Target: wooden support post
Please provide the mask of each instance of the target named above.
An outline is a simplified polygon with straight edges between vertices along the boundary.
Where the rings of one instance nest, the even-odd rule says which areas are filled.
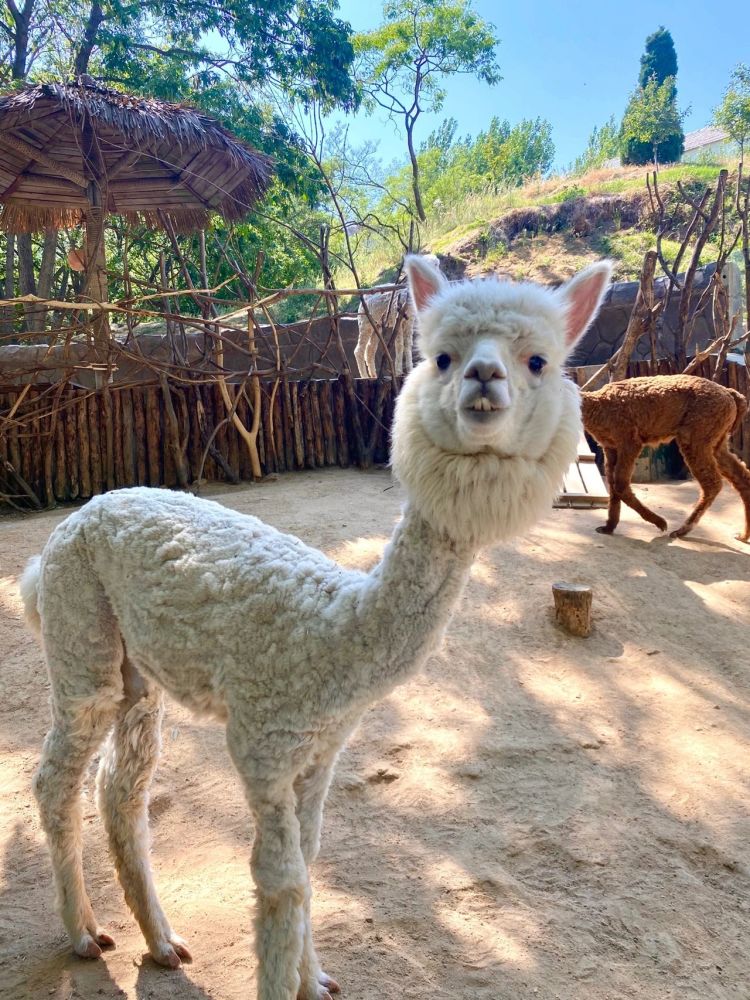
[[[591,620],[592,590],[588,586],[559,582],[552,585],[555,608],[556,621],[571,634],[582,637],[590,636],[592,625]]]

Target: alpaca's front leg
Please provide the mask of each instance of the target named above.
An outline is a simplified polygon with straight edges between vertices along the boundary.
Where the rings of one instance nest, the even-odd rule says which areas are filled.
[[[298,1000],[330,1000],[330,994],[339,992],[339,987],[335,980],[322,971],[313,944],[311,922],[311,888],[309,878],[309,865],[316,859],[319,848],[323,806],[330,783],[336,753],[332,752],[324,760],[318,761],[296,779],[294,788],[297,796],[297,814],[300,826],[301,848],[304,860],[308,868],[308,877],[303,907],[304,921],[304,936],[300,970],[300,986]]]
[[[256,830],[251,863],[252,873],[257,889],[256,948],[258,959],[258,1000],[296,1000],[300,986],[299,968],[303,943],[303,905],[307,887],[307,872],[300,846],[300,830],[296,815],[293,789],[289,787],[280,794],[274,789],[272,797],[260,797],[254,787],[249,791],[256,824]]]

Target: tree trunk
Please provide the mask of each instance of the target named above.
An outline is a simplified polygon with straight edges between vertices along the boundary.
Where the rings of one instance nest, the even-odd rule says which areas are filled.
[[[33,259],[33,250],[31,234],[27,233],[21,233],[17,235],[18,285],[20,295],[36,295],[36,284]],[[37,319],[37,309],[32,305],[23,305],[26,330],[30,332],[34,332]]]
[[[5,262],[5,278],[2,292],[3,298],[10,299],[14,297],[15,285],[14,281],[15,267],[15,235],[8,233],[6,237]],[[0,329],[4,335],[10,335],[13,330],[14,308],[10,306],[3,309],[0,319]]]
[[[96,43],[97,34],[100,26],[105,19],[100,0],[93,0],[80,48],[77,53],[74,65],[74,73],[76,77],[87,74],[90,58]]]
[[[426,215],[422,201],[419,180],[419,167],[416,153],[413,143],[413,123],[406,125],[408,149],[412,168],[412,186],[417,214],[421,222],[426,222]]]
[[[42,255],[38,278],[36,282],[36,293],[40,298],[47,299],[51,297],[55,263],[57,250],[58,231],[54,229],[49,229],[45,231]],[[27,313],[27,327],[30,332],[40,332],[44,330],[47,311],[45,307],[30,307]]]
[[[656,251],[651,250],[646,252],[640,278],[640,283],[636,299],[621,346],[610,374],[610,381],[619,381],[625,377],[629,361],[637,342],[651,327],[654,316],[654,276],[657,259]]]
[[[27,70],[29,39],[29,29],[36,0],[26,0],[24,7],[21,11],[13,4],[7,5],[14,22],[13,41],[13,62],[11,71],[12,79],[17,80],[22,80],[26,78]]]

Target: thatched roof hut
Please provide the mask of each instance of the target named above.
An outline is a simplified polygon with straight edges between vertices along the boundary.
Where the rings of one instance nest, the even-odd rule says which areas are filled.
[[[0,96],[0,229],[11,232],[37,231],[46,228],[66,228],[85,221],[92,202],[92,183],[101,190],[101,209],[159,229],[167,222],[180,232],[203,228],[214,211],[230,221],[242,218],[265,192],[272,175],[272,160],[242,142],[216,122],[193,108],[129,95],[99,85],[86,77],[73,84],[41,84]]]

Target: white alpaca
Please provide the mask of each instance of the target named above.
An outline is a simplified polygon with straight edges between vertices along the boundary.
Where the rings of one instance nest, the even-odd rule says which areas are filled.
[[[311,939],[309,866],[318,852],[322,809],[337,754],[365,709],[417,671],[439,644],[479,547],[522,533],[547,510],[575,453],[581,427],[577,389],[560,371],[566,357],[597,311],[611,271],[607,263],[592,266],[557,291],[490,280],[449,284],[430,262],[411,256],[405,265],[420,321],[422,361],[407,380],[398,400],[393,433],[393,466],[408,495],[405,510],[379,565],[368,574],[344,569],[314,549],[252,518],[188,495],[144,488],[117,491],[95,499],[56,527],[41,557],[29,564],[21,584],[28,617],[41,631],[50,678],[53,719],[34,784],[58,887],[62,916],[77,954],[96,958],[112,940],[99,926],[84,888],[79,793],[89,759],[110,732],[97,780],[99,805],[124,893],[156,961],[176,968],[189,953],[160,908],[149,868],[148,785],[157,761],[163,689],[184,705],[225,722],[229,751],[243,782],[256,827],[251,866],[257,890],[256,938],[259,1000],[327,1000],[339,987],[321,970]]]
[[[406,285],[394,291],[383,292],[367,296],[366,304],[360,300],[357,317],[359,334],[354,353],[360,376],[364,378],[377,377],[378,373],[375,360],[378,347],[382,337],[392,350],[395,374],[400,375],[410,372],[413,368],[413,337],[415,322],[415,313]],[[424,255],[423,260],[429,261],[440,267],[437,255]],[[388,341],[389,332],[393,336]]]

